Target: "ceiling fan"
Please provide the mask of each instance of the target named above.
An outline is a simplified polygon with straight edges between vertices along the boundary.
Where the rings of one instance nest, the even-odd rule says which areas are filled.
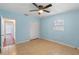
[[[43,13],[44,12],[50,13],[50,11],[46,10],[48,8],[52,6],[52,4],[49,4],[45,6],[41,5],[38,6],[36,3],[32,3],[32,4],[39,9],[35,10],[30,10],[30,12],[32,12],[37,11],[39,15]]]

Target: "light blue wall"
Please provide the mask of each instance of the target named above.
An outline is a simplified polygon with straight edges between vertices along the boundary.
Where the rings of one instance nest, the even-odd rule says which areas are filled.
[[[46,17],[42,18],[41,21],[41,38],[45,38],[46,39],[51,40],[62,43],[75,47],[78,47],[79,49],[79,10],[72,10],[74,11],[70,11],[58,14]],[[57,30],[57,32],[53,30],[53,21],[58,19],[60,19],[64,20],[64,30],[65,28],[64,32],[58,32]]]
[[[16,20],[16,41],[17,43],[22,42],[28,40],[29,40],[30,37],[29,32],[30,34],[30,29],[29,26],[30,28],[30,23],[31,21],[36,22],[40,23],[39,22],[39,18],[35,16],[24,16],[24,14],[16,13],[18,12],[13,12],[5,10],[0,9],[0,16],[5,16],[9,17],[13,19],[15,18]]]
[[[79,47],[79,10],[76,10],[62,13],[50,16],[42,18],[39,18],[35,16],[24,16],[23,14],[15,13],[17,12],[12,12],[5,10],[0,9],[0,16],[7,16],[11,18],[15,18],[16,20],[16,42],[19,43],[19,42],[29,40],[30,36],[29,38],[30,34],[29,36],[30,31],[30,27],[29,29],[30,25],[29,27],[31,21],[40,23],[40,37],[43,38],[50,40],[58,41],[58,42],[70,45],[75,47]],[[64,28],[65,29],[64,32],[57,32],[53,30],[53,21],[58,19],[63,19],[64,21],[64,25],[65,23]]]

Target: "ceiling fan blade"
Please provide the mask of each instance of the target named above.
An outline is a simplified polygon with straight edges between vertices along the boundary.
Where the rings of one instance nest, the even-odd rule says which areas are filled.
[[[38,8],[40,7],[35,3],[31,3]]]
[[[50,11],[44,10],[42,11],[49,13],[50,13]]]
[[[23,14],[26,16],[28,16],[28,14]]]
[[[30,10],[30,12],[37,11],[39,10]]]
[[[48,8],[52,6],[52,4],[50,4],[46,6],[42,9],[44,9]]]

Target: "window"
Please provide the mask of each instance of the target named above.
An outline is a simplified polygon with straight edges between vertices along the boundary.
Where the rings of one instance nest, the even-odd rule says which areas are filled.
[[[64,20],[58,19],[59,20],[54,20],[53,26],[53,30],[58,31],[64,31]]]

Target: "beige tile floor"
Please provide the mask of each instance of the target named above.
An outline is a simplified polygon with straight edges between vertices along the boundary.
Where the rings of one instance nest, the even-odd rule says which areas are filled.
[[[76,49],[66,46],[53,42],[42,39],[37,39],[24,43],[16,45],[16,54],[19,55],[79,55],[79,50],[77,49]]]

